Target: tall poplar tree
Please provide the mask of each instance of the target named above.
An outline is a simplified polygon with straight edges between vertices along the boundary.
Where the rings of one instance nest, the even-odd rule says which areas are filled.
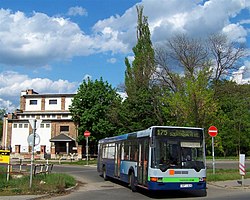
[[[133,131],[146,128],[153,125],[158,125],[159,118],[161,118],[157,113],[157,95],[154,95],[156,90],[153,84],[152,77],[155,71],[154,51],[150,37],[150,32],[147,17],[143,16],[143,6],[137,6],[138,21],[137,28],[137,43],[133,50],[134,56],[134,60],[131,65],[128,59],[129,58],[125,58],[126,69],[125,78],[125,89],[128,97],[123,104],[123,108],[124,110],[122,118],[125,124],[124,125],[128,131]]]

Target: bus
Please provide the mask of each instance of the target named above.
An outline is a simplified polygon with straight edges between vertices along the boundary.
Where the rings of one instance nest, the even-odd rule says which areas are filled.
[[[98,159],[97,170],[102,177],[106,180],[109,178],[117,179],[128,184],[132,191],[136,191],[139,186],[148,190],[202,190],[204,196],[206,193],[206,166],[205,151],[204,128],[165,126],[153,126],[148,129],[121,135],[102,139],[98,143]]]

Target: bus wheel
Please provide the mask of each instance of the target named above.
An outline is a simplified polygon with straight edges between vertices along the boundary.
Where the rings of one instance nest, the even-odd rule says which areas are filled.
[[[106,172],[106,167],[104,165],[103,170],[103,177],[105,181],[109,179],[108,178]]]
[[[137,190],[136,186],[135,185],[135,176],[133,171],[130,175],[129,181],[130,187],[133,192],[136,192]]]

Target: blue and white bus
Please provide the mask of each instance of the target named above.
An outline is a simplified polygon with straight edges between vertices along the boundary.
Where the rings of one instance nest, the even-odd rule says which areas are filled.
[[[206,194],[206,172],[205,153],[204,130],[201,128],[162,126],[153,126],[148,129],[126,134],[103,139],[99,141],[98,148],[98,162],[97,171],[103,176],[106,181],[109,178],[114,178],[122,181],[128,183],[132,191],[136,191],[137,187],[141,187],[150,190],[203,190],[204,194]]]

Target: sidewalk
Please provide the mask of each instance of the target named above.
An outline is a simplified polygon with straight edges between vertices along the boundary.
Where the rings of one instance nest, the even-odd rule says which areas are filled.
[[[3,200],[33,200],[38,199],[44,196],[45,195],[19,195],[15,196],[1,196],[0,199]]]
[[[241,182],[243,181],[239,180],[233,180],[221,181],[213,182],[209,182],[208,185],[211,185],[223,188],[234,189],[250,189],[250,179],[244,179],[244,183],[242,187]]]

